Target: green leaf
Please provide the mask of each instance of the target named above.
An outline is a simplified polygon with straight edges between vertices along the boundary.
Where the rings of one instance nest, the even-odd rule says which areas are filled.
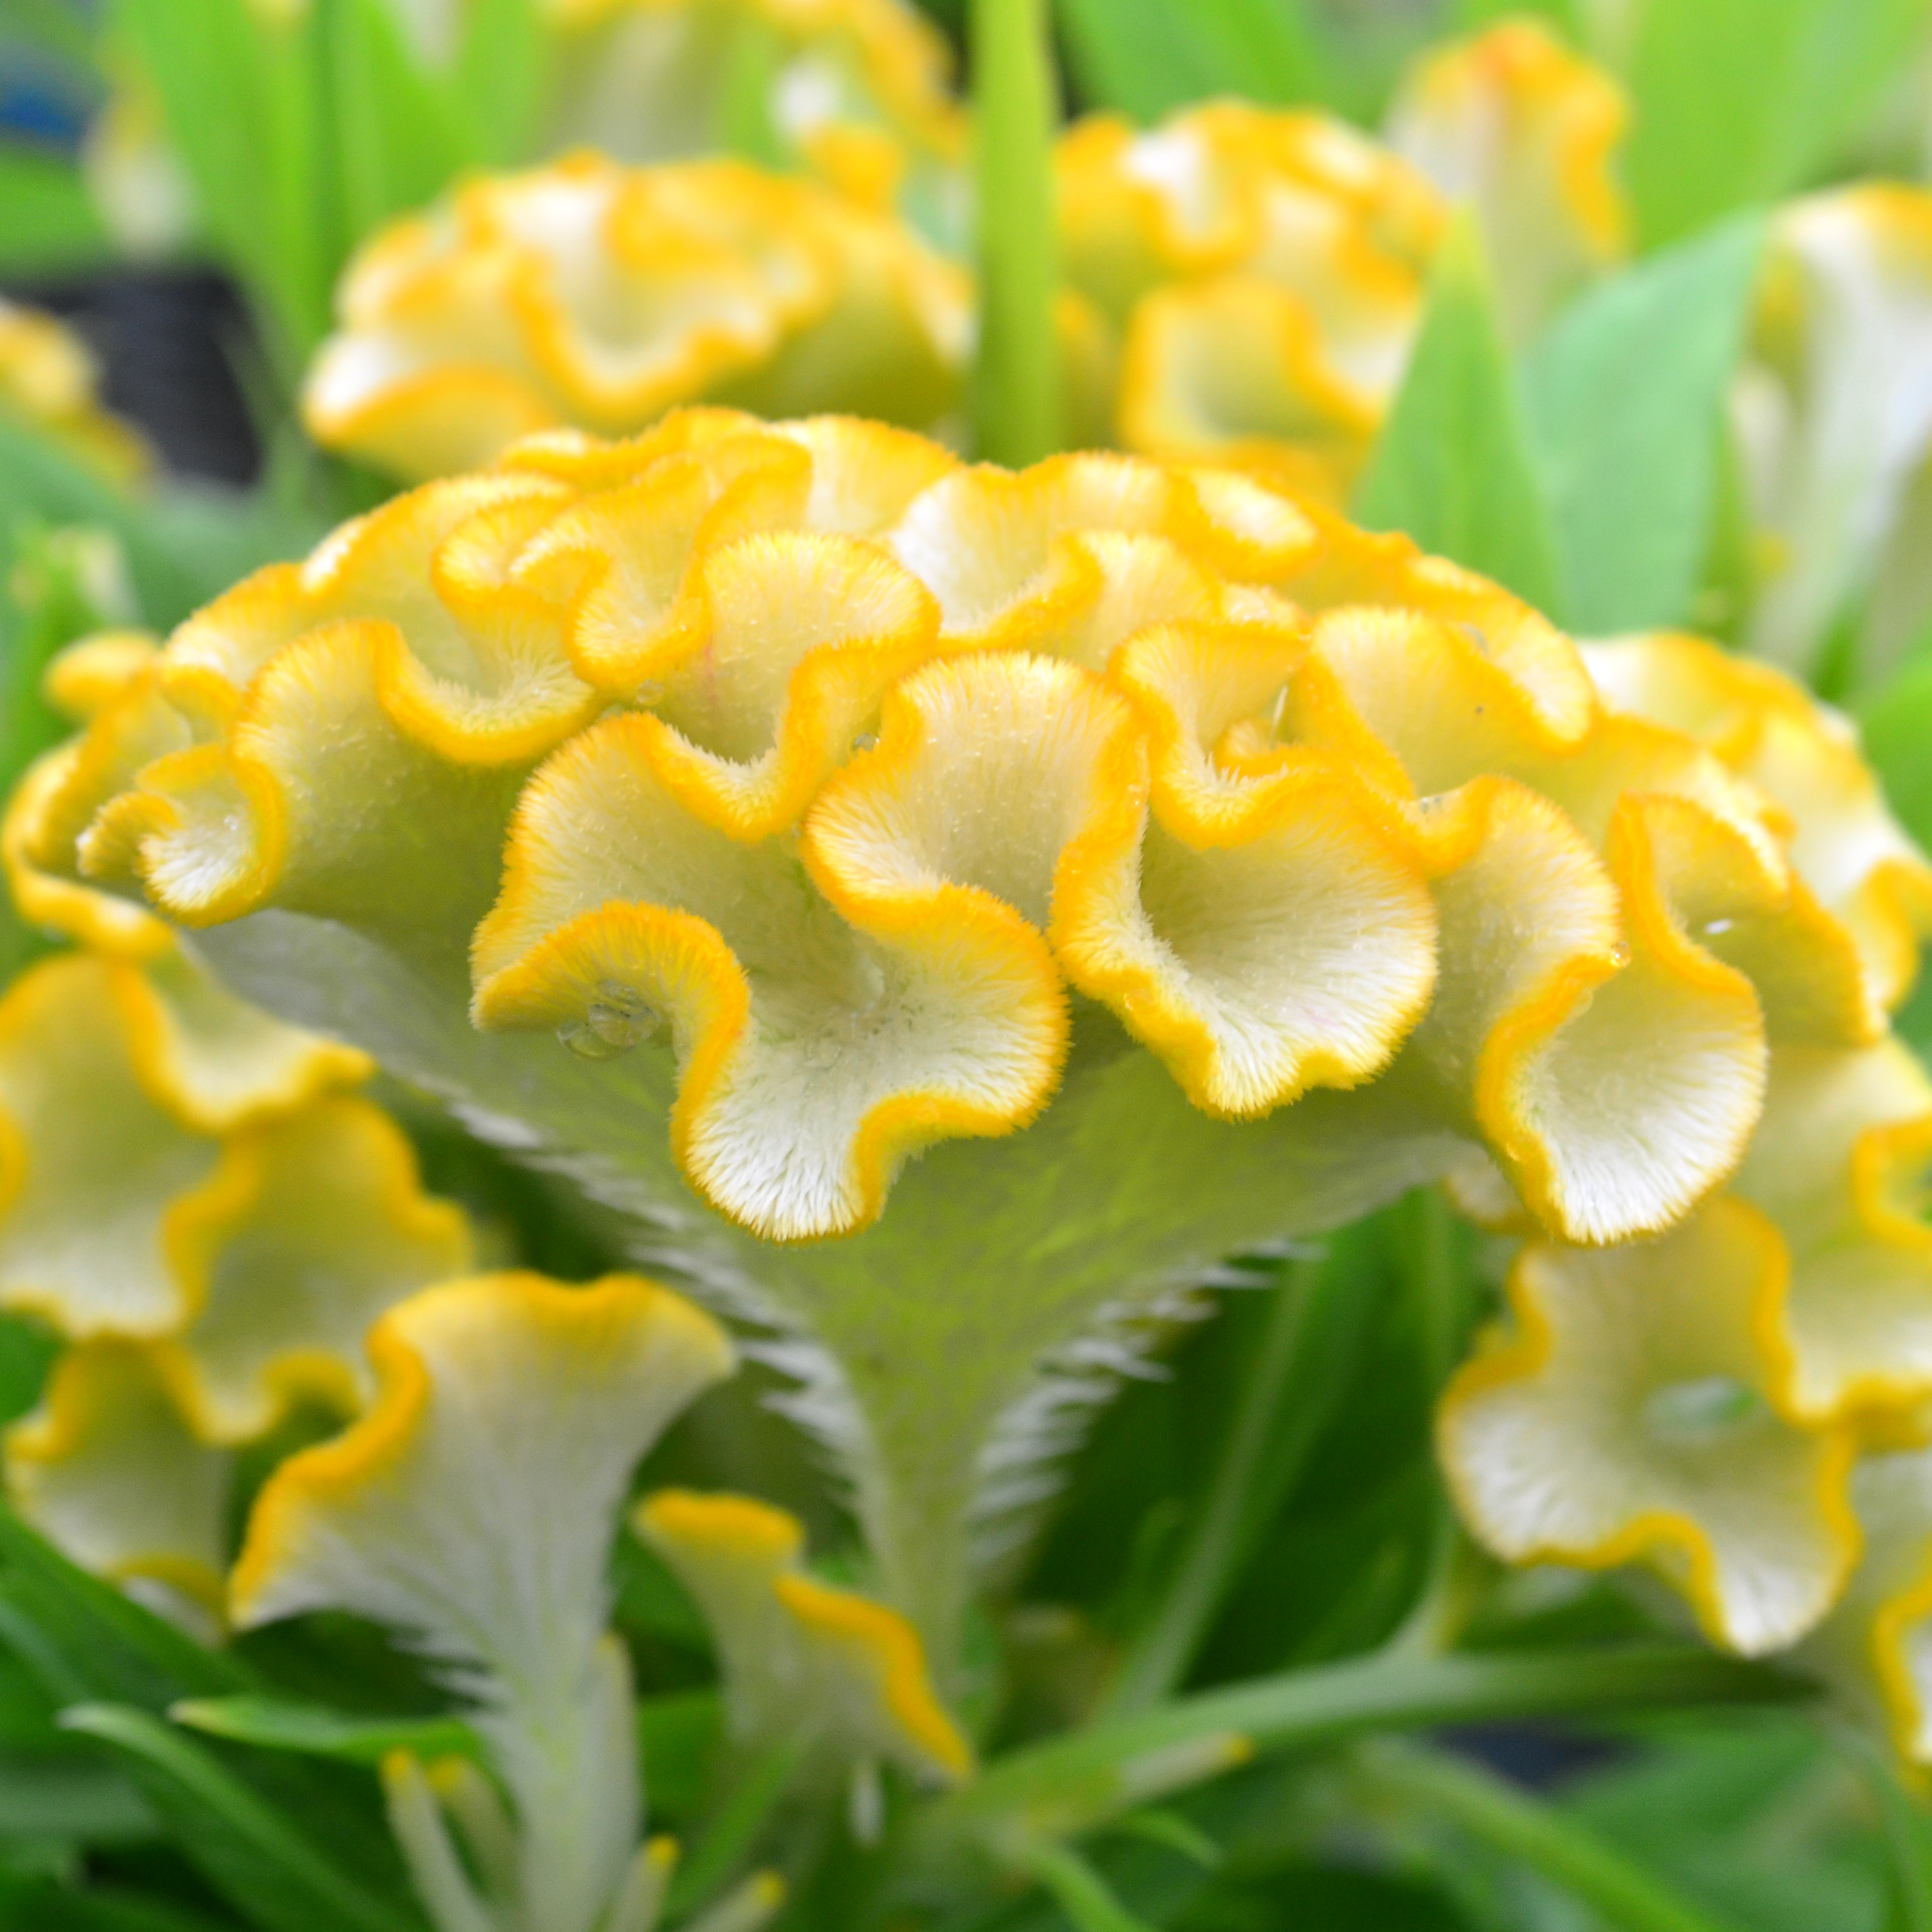
[[[66,1839],[94,1844],[145,1840],[159,1835],[157,1814],[124,1776],[111,1766],[87,1758],[49,1759],[42,1756],[0,1752],[0,1838]]]
[[[425,70],[409,41],[398,11],[382,0],[336,0],[328,14],[334,129],[339,150],[346,239],[352,247],[393,217],[433,200],[469,157],[445,92]]]
[[[666,1903],[672,1916],[681,1916],[706,1900],[734,1875],[804,1762],[808,1748],[802,1741],[786,1741],[745,1765],[742,1776],[724,1796],[706,1828],[698,1835],[676,1874]]]
[[[48,1370],[61,1346],[53,1334],[19,1316],[0,1315],[0,1426],[25,1414],[38,1401]]]
[[[272,20],[243,0],[115,0],[111,20],[116,34],[156,87],[170,139],[188,171],[209,235],[224,261],[239,274],[270,324],[272,356],[290,386],[328,326],[331,284],[343,250],[330,174],[320,49],[328,8],[309,8],[292,20]]]
[[[1058,101],[1044,0],[974,0],[971,16],[976,118],[976,248],[982,303],[973,407],[977,455],[1017,467],[1039,460],[1061,446],[1064,429],[1060,348],[1053,316],[1058,258],[1052,188],[1052,152]]]
[[[648,1808],[652,1817],[684,1818],[697,1810],[709,1783],[722,1735],[722,1708],[717,1690],[708,1688],[642,1699],[636,1706],[637,1728]]]
[[[1083,98],[1093,104],[1117,108],[1148,123],[1178,106],[1218,93],[1237,93],[1262,101],[1283,104],[1329,98],[1333,82],[1299,6],[1288,0],[1060,0],[1058,13],[1071,65]]]
[[[205,1733],[261,1748],[365,1765],[376,1765],[392,1749],[405,1748],[424,1762],[449,1754],[482,1760],[482,1742],[467,1724],[454,1717],[373,1718],[349,1715],[319,1706],[294,1702],[273,1697],[243,1694],[220,1698],[184,1700],[171,1706],[167,1714],[173,1721]]]
[[[1636,110],[1625,166],[1643,244],[1652,248],[1678,238],[1737,208],[1783,196],[1809,180],[1895,73],[1927,20],[1924,0],[1654,0],[1642,8],[1628,76]]]
[[[1147,1923],[1126,1910],[1091,1864],[1070,1846],[1042,1840],[1024,1848],[1019,1864],[1046,1889],[1078,1932],[1152,1932]]]
[[[463,12],[463,38],[457,58],[454,88],[459,110],[469,119],[468,144],[479,162],[494,167],[513,164],[531,158],[548,91],[555,37],[547,28],[540,0],[471,0]]]
[[[0,1509],[0,1562],[4,1562],[4,1594],[0,1597],[0,1631],[39,1674],[52,1696],[62,1702],[104,1698],[158,1712],[183,1696],[230,1694],[250,1687],[248,1674],[230,1657],[206,1649],[107,1583],[77,1568],[9,1510]]]
[[[1492,578],[1562,621],[1559,568],[1549,508],[1531,450],[1525,414],[1498,320],[1490,276],[1474,225],[1463,214],[1452,226],[1433,263],[1427,307],[1405,379],[1379,437],[1355,506],[1358,518],[1374,529],[1404,530],[1424,548]]]
[[[421,1932],[420,1922],[365,1886],[319,1847],[292,1820],[260,1796],[208,1752],[147,1712],[124,1705],[90,1704],[75,1706],[62,1716],[66,1726],[107,1743],[140,1771],[149,1796],[170,1820],[183,1850],[238,1909],[266,1932]]]
[[[1604,283],[1574,305],[1535,350],[1523,373],[1530,430],[1548,487],[1570,625],[1589,635],[1687,622],[1712,536],[1720,482],[1720,442],[1726,393],[1742,352],[1750,295],[1764,234],[1762,220],[1748,215]]]
[[[1861,694],[1856,706],[1867,758],[1878,772],[1892,806],[1905,826],[1922,844],[1932,844],[1932,658],[1911,662],[1882,686]]]
[[[11,278],[50,275],[91,267],[109,258],[112,245],[76,166],[64,157],[43,154],[14,143],[0,143],[0,272]]]

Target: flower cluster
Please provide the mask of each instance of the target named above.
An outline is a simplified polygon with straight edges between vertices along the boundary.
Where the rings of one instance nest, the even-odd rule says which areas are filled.
[[[1420,322],[1428,265],[1447,218],[1444,190],[1474,206],[1496,260],[1505,319],[1524,338],[1624,247],[1624,220],[1610,167],[1623,114],[1615,88],[1536,26],[1498,28],[1427,63],[1394,111],[1386,148],[1321,112],[1282,112],[1228,100],[1184,111],[1144,134],[1116,115],[1089,116],[1062,137],[1054,167],[1066,279],[1057,314],[1078,440],[1174,458],[1256,464],[1331,500],[1346,493],[1399,382]],[[606,434],[643,428],[676,402],[720,400],[767,416],[845,408],[922,430],[943,429],[957,404],[970,334],[968,284],[857,183],[839,196],[729,162],[626,168],[582,154],[541,170],[474,183],[442,212],[400,224],[368,244],[344,284],[340,327],[310,376],[307,422],[322,442],[416,478],[488,461],[518,434],[566,424]],[[629,32],[694,37],[701,8],[626,13]]]
[[[970,330],[965,278],[901,225],[830,191],[723,159],[634,169],[584,152],[542,170],[471,182],[445,207],[386,230],[351,266],[340,292],[340,331],[322,348],[306,382],[305,418],[320,441],[406,477],[432,477],[488,460],[519,434],[570,424],[610,432],[644,426],[676,404],[713,398],[770,414],[842,408],[929,428],[957,408]]]
[[[1448,1411],[1444,1448],[1472,1522],[1511,1553],[1693,1550],[1693,1592],[1716,1634],[1748,1649],[1791,1642],[1826,1611],[1849,1564],[1847,1418],[1932,1390],[1916,1324],[1932,1280],[1899,1198],[1932,1106],[1887,1026],[1932,914],[1932,871],[1892,820],[1843,726],[1783,678],[1671,636],[1580,649],[1497,586],[1232,471],[1090,454],[1004,473],[901,432],[836,418],[772,425],[719,410],[684,412],[632,443],[538,436],[488,470],[406,496],[210,605],[16,811],[62,829],[43,863],[151,900],[250,994],[458,1097],[486,1132],[559,1156],[648,1230],[645,1245],[815,1348],[814,1419],[847,1454],[890,1586],[942,1629],[933,1524],[1018,1498],[1052,1407],[1035,1366],[1241,1245],[1308,1232],[1438,1174],[1477,1212],[1538,1231],[1519,1282],[1522,1340],[1481,1364]],[[1668,1473],[1736,1425],[1776,1443],[1750,1469],[1817,1533],[1766,1580],[1712,1556],[1724,1527]],[[941,1397],[915,1370],[964,1322],[976,1339]],[[1657,1497],[1604,1445],[1659,1432]],[[973,1280],[970,1301],[907,1285],[908,1254]],[[1623,1484],[1613,1496],[1564,1477],[1551,1430]],[[1629,1340],[1628,1373],[1583,1339],[1593,1320]],[[1040,1188],[1065,1237],[1042,1245]]]
[[[1384,147],[1322,113],[1275,112],[1232,100],[1181,110],[1145,134],[1114,115],[1090,117],[1063,137],[1057,170],[1067,278],[1119,360],[1112,416],[1097,426],[1103,439],[1154,454],[1255,464],[1332,499],[1346,494],[1400,380],[1420,318],[1426,271],[1452,198],[1472,206],[1496,264],[1504,319],[1517,338],[1527,340],[1582,280],[1613,263],[1625,249],[1627,221],[1611,167],[1624,114],[1615,86],[1532,22],[1510,22],[1437,53],[1420,66],[1390,110]]]

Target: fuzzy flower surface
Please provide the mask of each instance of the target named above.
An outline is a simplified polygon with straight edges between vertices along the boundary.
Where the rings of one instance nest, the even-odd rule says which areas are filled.
[[[906,433],[834,418],[777,424],[700,410],[628,444],[540,436],[483,472],[428,486],[339,531],[306,563],[265,572],[195,616],[73,750],[71,784],[30,794],[44,870],[176,921],[238,990],[447,1095],[483,1132],[560,1162],[638,1224],[638,1247],[761,1322],[803,1384],[798,1412],[844,1456],[890,1588],[933,1632],[956,1608],[968,1551],[934,1556],[933,1524],[975,1523],[988,1561],[1084,1405],[1220,1256],[1333,1226],[1416,1181],[1446,1175],[1473,1208],[1579,1250],[1666,1234],[1730,1187],[1776,1222],[1792,1257],[1791,1364],[1732,1375],[1807,1427],[1828,1428],[1918,1303],[1908,1243],[1894,1304],[1833,1284],[1845,1228],[1892,1240],[1871,1166],[1925,1110],[1887,1033],[1932,903],[1932,880],[1838,724],[1784,680],[1669,636],[1581,650],[1496,586],[1234,472],[1106,455],[1060,457],[1019,474],[970,466]],[[1781,1119],[1810,1132],[1807,1078],[1844,1088],[1843,1126],[1797,1190],[1780,1176]],[[99,783],[140,718],[160,735]],[[1887,1384],[1887,1400],[1932,1384],[1916,1366]]]
[[[711,399],[776,416],[838,408],[929,429],[958,408],[971,331],[966,278],[901,224],[823,188],[722,158],[633,168],[585,151],[538,170],[471,181],[439,208],[383,230],[350,265],[338,295],[340,328],[320,350],[304,391],[305,422],[320,442],[412,480],[484,463],[521,434],[570,424],[613,434],[644,428],[676,405]]]

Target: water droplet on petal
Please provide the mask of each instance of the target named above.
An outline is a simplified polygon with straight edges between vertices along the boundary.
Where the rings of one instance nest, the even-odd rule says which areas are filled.
[[[868,752],[876,748],[878,740],[876,734],[867,733],[857,735],[853,741],[854,750],[860,752]]]
[[[626,1049],[622,1046],[610,1043],[596,1032],[586,1022],[570,1022],[556,1029],[558,1040],[574,1054],[585,1060],[596,1061],[613,1058]]]

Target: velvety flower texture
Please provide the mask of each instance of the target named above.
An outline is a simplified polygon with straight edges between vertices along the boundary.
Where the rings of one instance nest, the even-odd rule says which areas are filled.
[[[472,181],[440,208],[385,230],[351,262],[338,295],[341,328],[320,349],[304,386],[304,418],[318,441],[410,479],[448,473],[490,459],[520,434],[570,424],[610,433],[643,428],[675,405],[710,398],[776,415],[829,408],[856,410],[926,429],[958,408],[971,332],[967,278],[898,221],[826,189],[716,158],[640,169],[584,152],[540,170]]]
[[[70,890],[146,895],[240,992],[448,1095],[478,1131],[566,1166],[640,1225],[638,1249],[778,1331],[772,1350],[807,1382],[800,1411],[844,1453],[891,1594],[948,1645],[968,1558],[947,1526],[1010,1523],[1099,1376],[1222,1255],[1334,1226],[1416,1181],[1444,1175],[1472,1210],[1534,1231],[1519,1282],[1520,1337],[1478,1364],[1444,1418],[1444,1453],[1472,1523],[1500,1550],[1599,1560],[1687,1550],[1694,1596],[1716,1635],[1744,1648],[1790,1641],[1824,1613],[1850,1564],[1849,1419],[1932,1390],[1932,1256],[1901,1206],[1932,1096],[1887,1029],[1932,907],[1932,872],[1890,819],[1845,728],[1781,677],[1670,636],[1580,648],[1496,586],[1231,471],[1088,454],[1010,475],[875,424],[692,411],[629,444],[539,436],[485,472],[428,487],[339,530],[307,563],[262,572],[184,625],[16,808],[9,837]],[[1790,1534],[1731,1562],[1730,1498],[1753,1484],[1790,1500]],[[1714,1501],[1679,1469],[1680,1436],[1724,1462]],[[1741,1472],[1727,1460],[1733,1424],[1776,1442]],[[1617,1446],[1658,1440],[1654,1481]],[[1592,1323],[1629,1342],[1628,1362],[1588,1342]]]

